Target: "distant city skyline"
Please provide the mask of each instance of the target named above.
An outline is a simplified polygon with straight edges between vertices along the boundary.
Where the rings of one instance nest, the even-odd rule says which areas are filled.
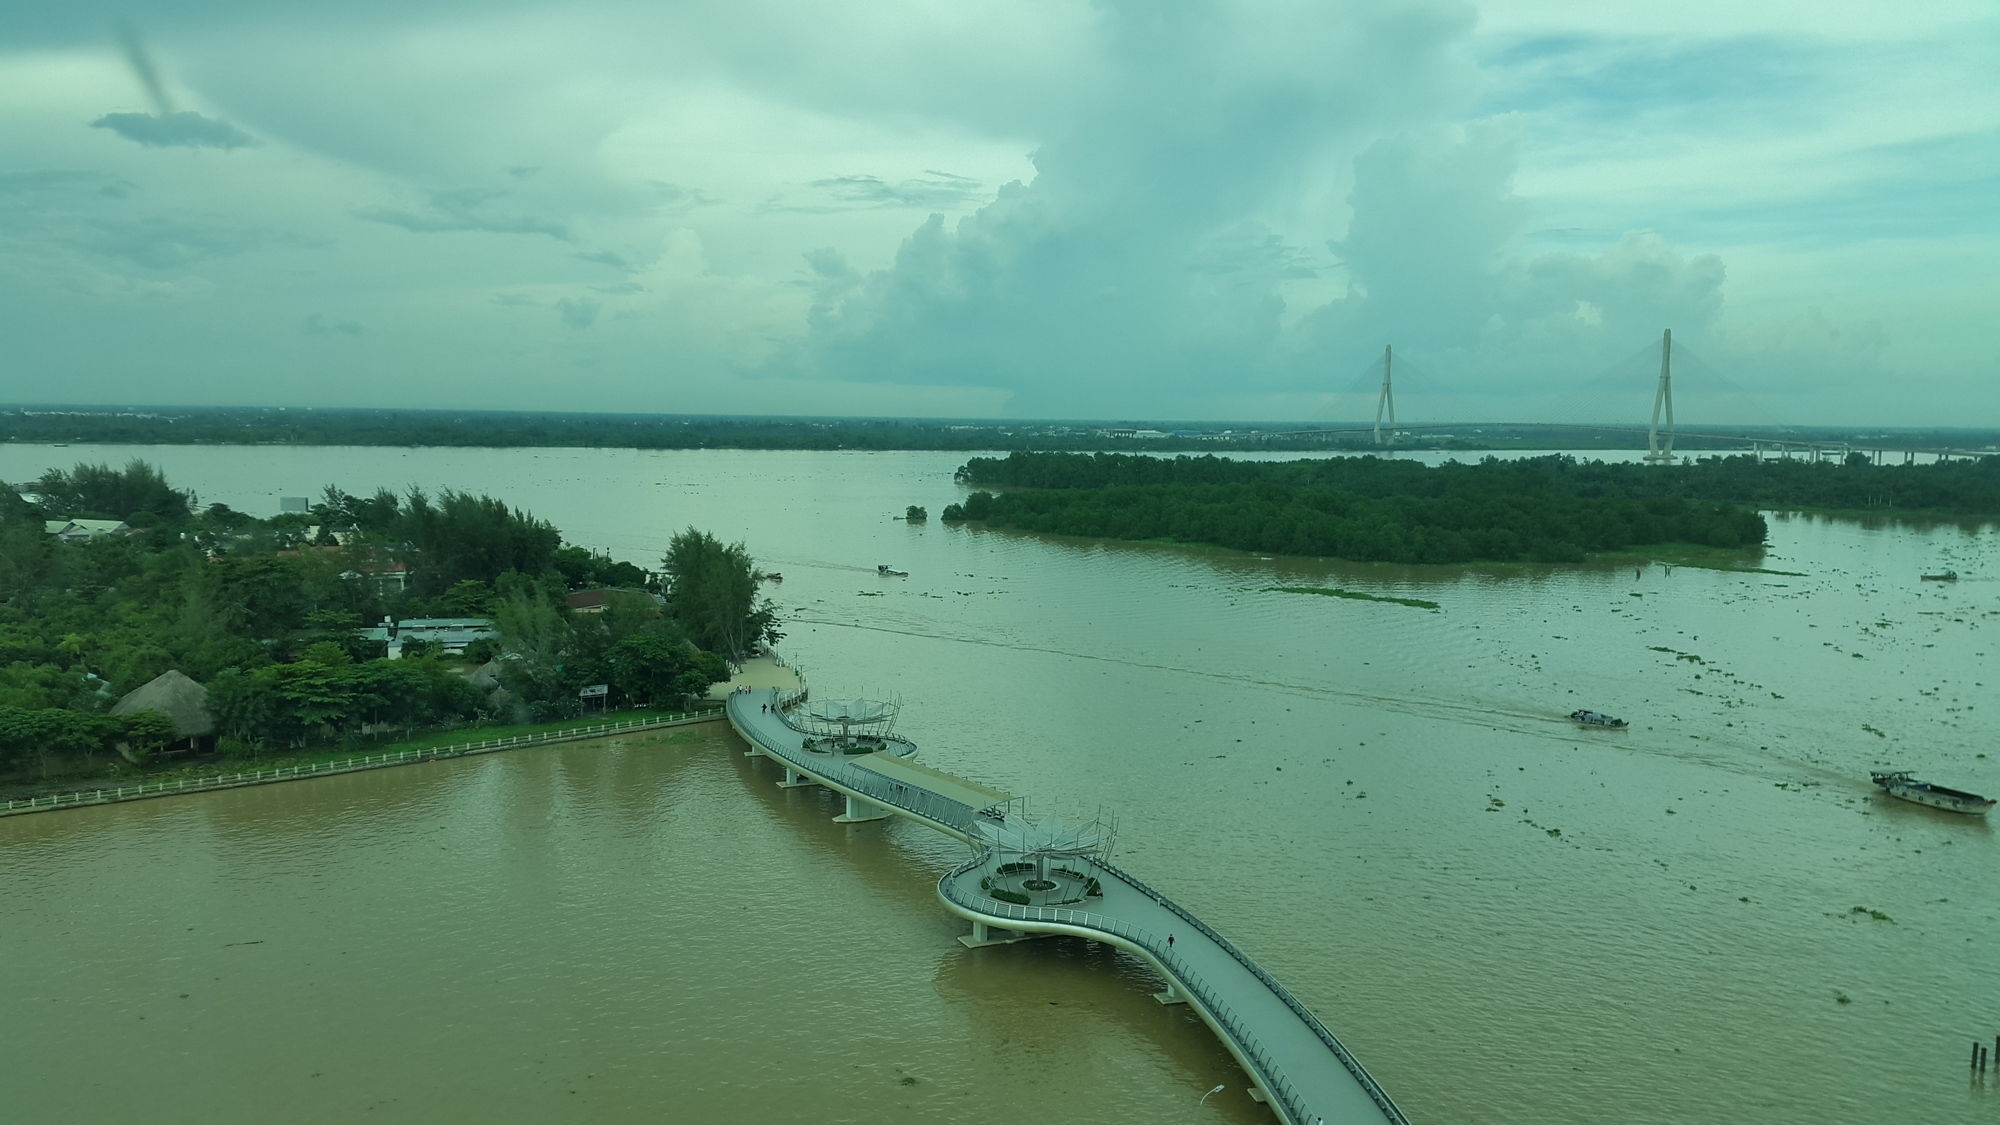
[[[1986,426],[2000,418],[2000,347],[1986,325],[1999,301],[2000,9],[1986,0],[1930,0],[1898,6],[1439,0],[957,3],[911,0],[833,7],[777,0],[515,2],[168,0],[133,11],[82,3],[16,13],[0,40],[0,338],[6,341],[2,400],[33,403],[287,406],[1017,419],[1331,422],[1372,417],[1381,348],[1395,344],[1402,415],[1448,421],[1644,421],[1662,328],[1674,329],[1681,420],[1779,425]]]

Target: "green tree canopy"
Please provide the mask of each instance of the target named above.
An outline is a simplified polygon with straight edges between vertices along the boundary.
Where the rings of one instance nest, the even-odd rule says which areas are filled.
[[[726,544],[692,527],[674,536],[661,565],[667,588],[667,614],[700,647],[732,657],[742,656],[758,640],[774,642],[780,637],[775,610],[768,601],[757,605],[758,583],[754,564],[744,543]]]
[[[190,519],[194,498],[191,493],[172,488],[158,469],[136,458],[120,471],[103,464],[79,464],[69,472],[51,468],[33,483],[33,490],[44,498],[44,508],[56,516],[120,520],[137,527],[180,526]]]

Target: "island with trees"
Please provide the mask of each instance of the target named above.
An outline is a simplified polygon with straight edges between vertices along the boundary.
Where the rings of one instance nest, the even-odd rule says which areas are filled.
[[[1427,467],[1416,462],[1371,457],[1255,462],[1215,458],[1017,452],[1003,459],[975,457],[957,472],[959,482],[980,488],[943,511],[942,518],[1033,531],[1127,539],[1209,544],[1250,551],[1375,562],[1444,564],[1477,562],[1579,562],[1589,554],[1671,543],[1737,550],[1761,546],[1768,529],[1758,512],[1728,501],[1687,494],[1676,471],[1660,466],[1582,462],[1566,455]]]
[[[214,503],[203,508],[146,463],[135,461],[120,469],[85,463],[0,492],[0,782],[44,789],[50,776],[143,770],[183,751],[243,760],[312,747],[363,747],[409,732],[474,724],[549,722],[574,717],[584,708],[684,707],[730,675],[730,662],[782,636],[746,548],[690,528],[674,536],[657,573],[564,543],[556,528],[497,499],[453,491],[353,496],[331,487],[308,511],[259,520]],[[196,696],[209,732],[191,738],[176,709]]]

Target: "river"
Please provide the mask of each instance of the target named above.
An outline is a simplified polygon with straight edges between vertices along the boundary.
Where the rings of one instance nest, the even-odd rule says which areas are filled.
[[[1026,535],[893,519],[910,503],[941,511],[962,453],[0,446],[0,479],[25,480],[52,466],[143,457],[207,501],[270,516],[283,496],[417,486],[485,492],[551,521],[577,542],[650,567],[685,526],[745,541],[762,566],[783,572],[784,651],[822,694],[893,699],[927,763],[1027,797],[1034,811],[1117,820],[1116,862],[1198,913],[1297,992],[1418,1122],[1984,1122],[2000,1112],[2000,1083],[1967,1082],[1970,1043],[2000,1033],[1991,944],[2000,897],[1990,825],[1882,798],[1866,773],[1890,764],[1963,789],[2000,793],[1990,649],[2000,637],[1991,528],[1771,516],[1767,574],[1620,566],[1419,569]],[[0,820],[0,1096],[18,1121],[972,1121],[1024,1113],[1078,1120],[1265,1122],[1228,1055],[1185,1009],[1156,1006],[1147,975],[1121,954],[1063,939],[967,952],[933,888],[962,846],[902,822],[841,826],[825,793],[785,789],[722,728],[709,727],[268,787]],[[1439,610],[1271,591],[1310,584],[1431,600]],[[1581,731],[1561,718],[1581,706],[1629,717],[1630,731]],[[1916,579],[1944,566],[1966,575],[1954,585]]]

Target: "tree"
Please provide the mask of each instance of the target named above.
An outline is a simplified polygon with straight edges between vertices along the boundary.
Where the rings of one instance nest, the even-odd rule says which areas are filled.
[[[627,637],[612,646],[606,659],[612,670],[612,683],[623,696],[631,700],[652,703],[686,693],[683,677],[692,671],[701,682],[697,692],[705,692],[711,681],[705,678],[694,651],[687,643],[658,634]]]
[[[141,765],[179,739],[172,719],[158,711],[140,711],[122,716],[121,747],[128,759]]]
[[[551,525],[492,498],[447,490],[434,503],[421,489],[411,489],[398,528],[419,553],[412,578],[420,594],[436,594],[463,580],[492,581],[511,569],[535,576],[552,570],[555,552],[561,544],[561,534]]]
[[[905,520],[909,522],[927,522],[927,510],[921,506],[911,505],[906,508]]]
[[[667,587],[667,615],[700,647],[735,658],[759,640],[773,642],[779,637],[777,613],[768,601],[757,605],[758,582],[753,562],[742,542],[727,545],[692,527],[673,537],[661,564]]]
[[[158,470],[142,460],[134,459],[121,471],[102,464],[79,464],[70,472],[51,469],[35,482],[32,489],[44,497],[47,509],[72,518],[99,518],[121,520],[136,526],[181,526],[189,520],[195,497],[189,492],[173,489]]]

